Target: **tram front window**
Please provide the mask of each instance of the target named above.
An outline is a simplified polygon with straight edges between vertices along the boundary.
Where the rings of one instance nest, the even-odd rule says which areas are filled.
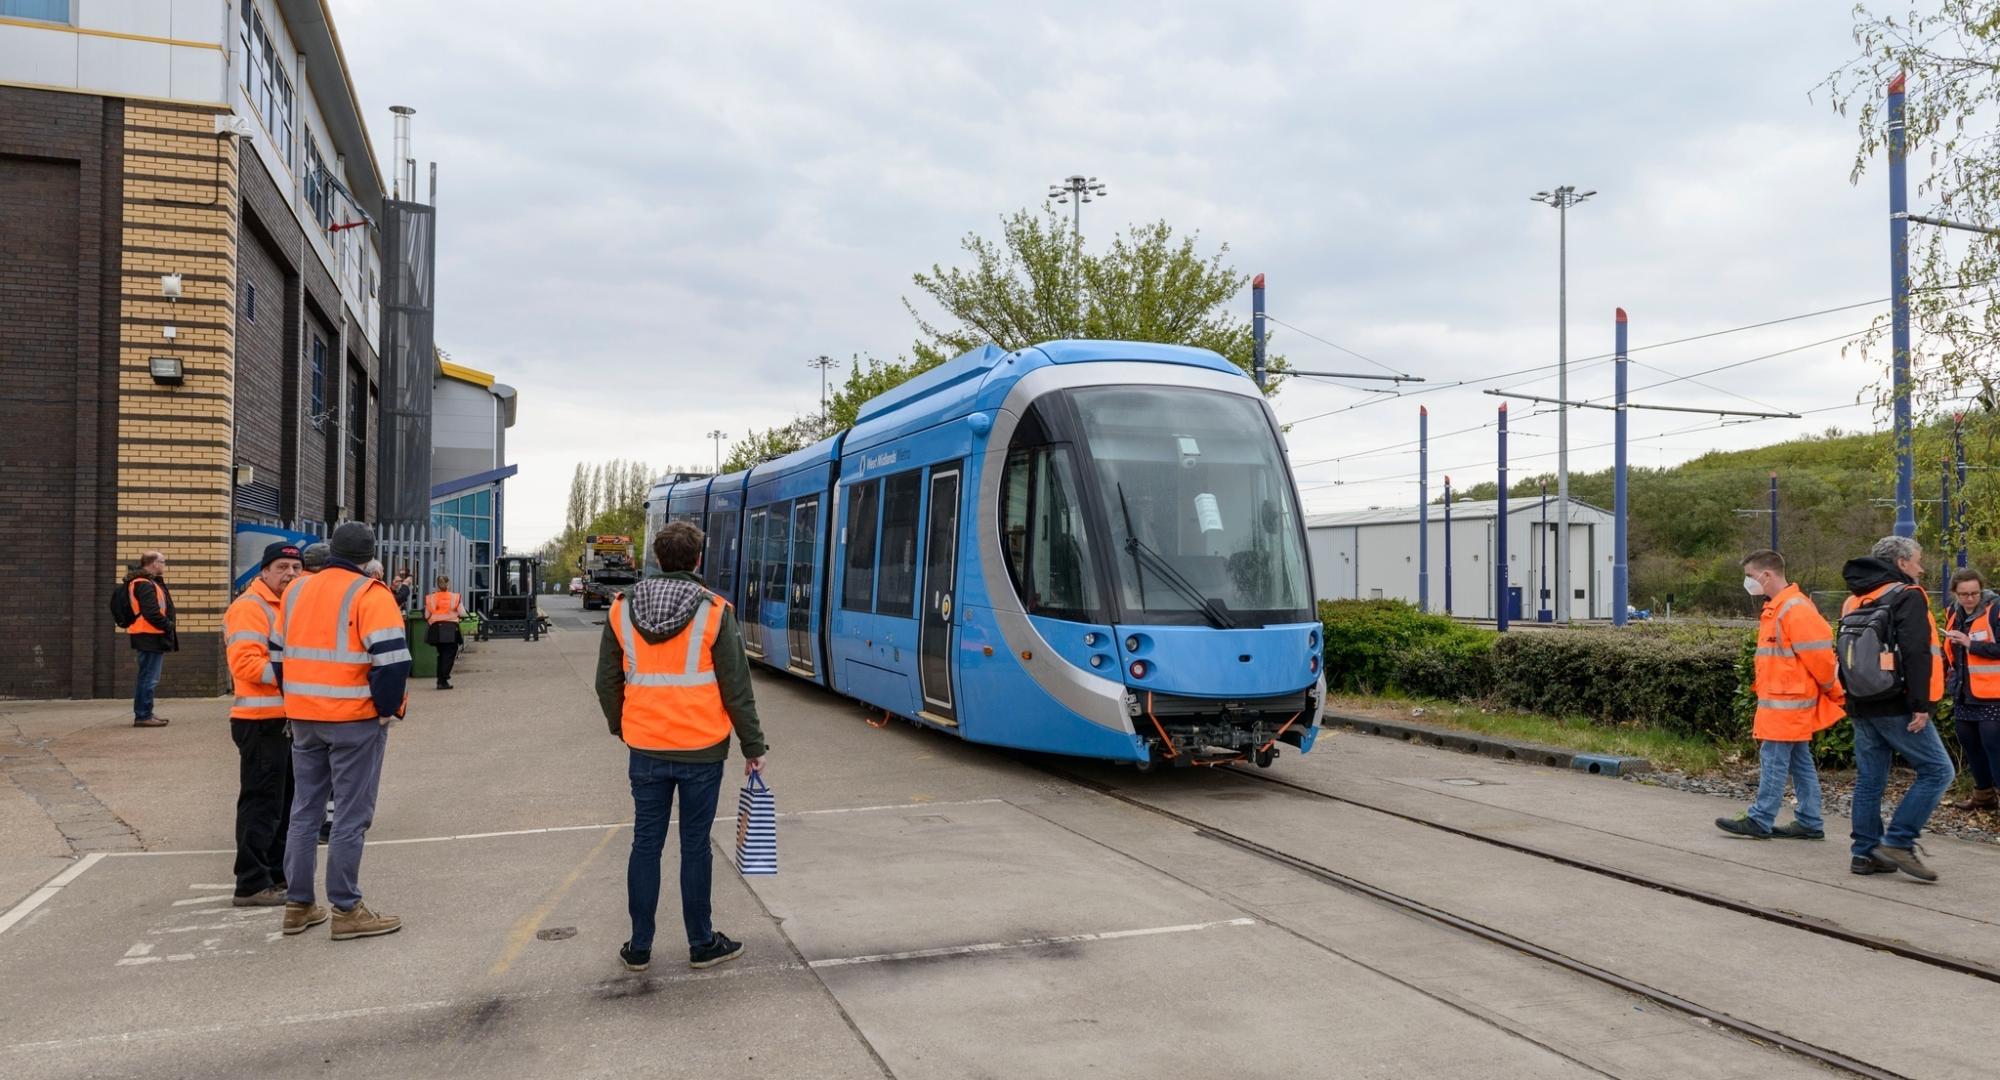
[[[1081,456],[1095,472],[1100,521],[1110,539],[1118,597],[1127,621],[1237,627],[1312,620],[1300,523],[1279,445],[1260,402],[1240,395],[1173,387],[1118,386],[1075,390],[1074,405],[1088,451]]]

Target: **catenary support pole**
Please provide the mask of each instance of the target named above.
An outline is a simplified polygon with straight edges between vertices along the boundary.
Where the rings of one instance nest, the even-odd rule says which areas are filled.
[[[1628,372],[1627,339],[1628,326],[1626,311],[1618,307],[1615,314],[1615,381],[1614,522],[1612,582],[1612,619],[1614,627],[1626,625],[1629,600],[1628,525],[1628,412],[1627,407]]]
[[[1953,444],[1956,467],[1956,481],[1954,498],[1955,520],[1957,524],[1957,538],[1956,565],[1958,569],[1965,569],[1968,564],[1969,529],[1967,523],[1967,508],[1964,501],[1966,481],[1967,465],[1962,434],[1963,412],[1954,416]]]
[[[1559,333],[1558,396],[1564,404],[1558,406],[1558,516],[1560,537],[1556,549],[1556,620],[1566,625],[1571,621],[1569,596],[1572,571],[1570,554],[1568,450],[1566,332],[1566,203],[1559,208]]]
[[[1541,482],[1540,510],[1541,541],[1540,546],[1537,621],[1545,622],[1553,618],[1550,606],[1553,594],[1548,577],[1549,529],[1547,480]]]
[[[1252,281],[1253,323],[1253,375],[1260,392],[1266,388],[1267,378],[1267,368],[1265,338],[1266,329],[1265,300],[1265,275],[1259,272]]]
[[[1494,532],[1495,550],[1493,570],[1496,626],[1498,631],[1504,633],[1508,627],[1508,615],[1509,585],[1507,543],[1509,525],[1508,512],[1507,424],[1508,418],[1507,405],[1503,401],[1498,410],[1498,433],[1497,514]]]
[[[1899,73],[1888,86],[1888,172],[1890,212],[1890,247],[1892,302],[1892,342],[1894,434],[1897,459],[1895,491],[1896,511],[1894,534],[1912,538],[1916,529],[1913,488],[1913,437],[1911,408],[1908,240],[1907,203],[1907,178],[1905,120],[1905,75]]]
[[[1450,479],[1448,475],[1443,478],[1444,535],[1443,552],[1443,605],[1445,614],[1452,615],[1452,535],[1451,512],[1452,499]]]
[[[1430,609],[1429,595],[1430,575],[1428,556],[1429,552],[1428,463],[1428,408],[1420,405],[1419,426],[1419,493],[1418,598],[1420,611],[1428,613]]]
[[[1950,591],[1949,582],[1952,569],[1950,556],[1953,525],[1951,480],[1953,473],[1952,462],[1946,461],[1942,463],[1941,476],[1940,521],[1939,551],[1940,597],[1947,597]]]
[[[1772,470],[1769,477],[1770,550],[1780,551],[1778,473]]]

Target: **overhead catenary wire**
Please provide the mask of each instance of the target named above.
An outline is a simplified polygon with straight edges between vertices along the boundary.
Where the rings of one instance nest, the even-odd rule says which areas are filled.
[[[1285,327],[1316,341],[1396,375],[1408,378],[1408,373],[1359,353],[1347,347],[1273,316],[1268,311],[1263,315],[1266,320]]]

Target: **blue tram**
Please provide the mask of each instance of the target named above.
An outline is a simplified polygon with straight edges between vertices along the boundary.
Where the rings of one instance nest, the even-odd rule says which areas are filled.
[[[851,430],[750,470],[712,478],[663,480],[649,493],[647,541],[668,521],[691,521],[708,534],[703,573],[713,590],[737,605],[752,658],[885,711],[980,743],[1157,766],[1249,758],[1268,766],[1281,743],[1311,749],[1325,689],[1302,516],[1274,416],[1249,377],[1208,350],[1114,341],[1058,341],[1010,353],[989,344],[868,401]]]

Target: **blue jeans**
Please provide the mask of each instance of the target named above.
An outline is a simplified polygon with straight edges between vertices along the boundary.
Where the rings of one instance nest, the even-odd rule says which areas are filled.
[[[2000,777],[2000,705],[1984,702],[1959,702],[1954,712],[1954,723],[1964,753],[1966,765],[1973,775],[1976,789],[1987,790],[1996,787],[1996,777]]]
[[[1903,849],[1911,848],[1956,775],[1933,721],[1914,734],[1906,730],[1911,718],[1907,715],[1882,718],[1852,718],[1857,773],[1852,804],[1852,855],[1865,856],[1877,845]],[[1885,837],[1882,832],[1880,804],[1893,759],[1899,753],[1916,769],[1917,777],[1896,808]]]
[[[138,666],[134,695],[134,720],[143,720],[153,715],[155,704],[155,694],[163,672],[165,652],[136,651]]]
[[[1756,797],[1748,812],[1749,818],[1768,832],[1773,828],[1782,803],[1788,776],[1797,794],[1797,807],[1793,816],[1799,824],[1814,831],[1821,831],[1824,825],[1821,813],[1821,792],[1809,740],[1796,742],[1767,740],[1760,743],[1760,779]]]
[[[710,945],[714,936],[711,919],[712,858],[710,833],[716,814],[724,762],[688,763],[664,760],[630,751],[629,775],[635,807],[634,835],[628,864],[628,906],[633,925],[630,947],[641,952],[652,947],[661,882],[661,861],[674,791],[679,788],[680,887],[682,916],[690,951]]]
[[[327,898],[337,909],[349,910],[363,898],[357,880],[365,836],[372,823],[388,732],[376,719],[349,722],[291,721],[294,789],[285,854],[285,875],[288,901],[314,903],[318,828],[323,819],[322,809],[330,794],[335,808],[331,835],[327,847]]]

